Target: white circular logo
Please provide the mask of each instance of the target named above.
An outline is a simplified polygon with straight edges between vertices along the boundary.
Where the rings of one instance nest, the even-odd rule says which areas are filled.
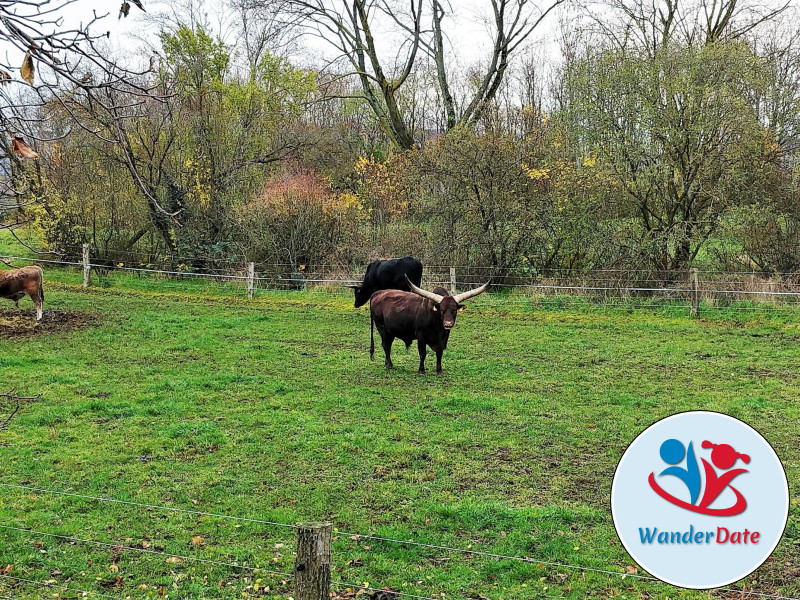
[[[642,568],[665,582],[685,588],[706,589],[728,585],[748,575],[768,558],[779,542],[787,522],[789,503],[788,483],[781,463],[771,446],[756,430],[732,417],[715,412],[697,411],[672,415],[650,426],[633,441],[621,458],[612,483],[611,505],[614,524],[625,549]]]

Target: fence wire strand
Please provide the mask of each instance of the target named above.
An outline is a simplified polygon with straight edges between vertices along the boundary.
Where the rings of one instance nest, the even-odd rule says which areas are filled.
[[[217,566],[221,566],[254,572],[278,575],[291,578],[295,575],[292,574],[263,568],[259,567],[255,567],[222,561],[187,556],[161,551],[122,545],[123,544],[106,542],[38,531],[31,529],[23,528],[7,525],[0,525],[0,529],[10,530],[41,536],[111,548],[167,557]]]
[[[11,580],[24,583],[53,588],[62,588],[66,591],[82,594],[85,596],[90,595],[119,600],[119,596],[114,596],[101,592],[84,590],[70,587],[67,583],[50,583],[42,581],[28,579],[4,574],[0,574],[0,578]]]
[[[339,588],[350,589],[357,589],[375,592],[383,592],[388,595],[406,597],[421,600],[441,600],[436,598],[394,590],[388,590],[376,588],[359,584],[343,582],[331,581],[331,586]]]
[[[645,293],[680,294],[698,293],[702,295],[715,294],[755,296],[800,297],[800,291],[738,289],[716,289],[707,287],[707,282],[696,290],[684,287],[668,287],[648,285],[630,285],[631,282],[642,284],[672,281],[685,279],[685,273],[679,273],[680,277],[636,279],[630,280],[592,278],[593,273],[615,272],[630,274],[649,271],[600,269],[589,271],[573,270],[583,276],[584,284],[565,285],[542,283],[549,281],[573,281],[577,278],[549,277],[542,274],[523,276],[498,274],[491,277],[491,287],[500,288],[579,292]],[[93,269],[116,270],[172,276],[183,276],[224,280],[281,283],[293,286],[303,286],[310,284],[350,285],[360,283],[360,279],[330,277],[326,271],[307,271],[294,278],[283,275],[250,277],[239,273],[245,270],[244,264],[236,271],[222,272],[202,272],[169,269],[163,270],[149,268],[98,264],[90,262],[88,266]],[[78,267],[85,266],[82,262],[43,259],[5,255],[3,259]],[[454,283],[444,272],[439,278],[435,272],[432,279],[427,282],[433,285]],[[707,274],[718,274],[736,276],[746,275],[750,272],[703,271]],[[761,281],[761,285],[779,285],[792,288],[800,283]],[[756,282],[723,280],[725,284],[755,285]],[[474,282],[457,281],[456,285],[480,285],[484,281]],[[526,278],[541,283],[513,283]],[[481,267],[455,267],[464,270],[473,270]],[[270,264],[265,266],[282,267],[291,265]],[[559,269],[567,273],[573,269]],[[444,267],[432,266],[429,270]],[[208,269],[215,271],[222,269]]]
[[[170,511],[192,515],[243,521],[253,523],[282,527],[286,528],[297,529],[296,525],[252,518],[232,516],[216,513],[156,505],[132,501],[121,500],[108,497],[102,497],[63,491],[40,488],[15,484],[0,483],[0,487],[20,489],[40,493],[46,493],[58,495],[74,497],[96,501],[114,503],[152,509]]]
[[[431,549],[460,554],[479,556],[496,560],[509,560],[529,564],[540,565],[594,573],[653,582],[660,582],[655,578],[649,576],[558,562],[539,560],[529,557],[516,556],[471,549],[457,548],[443,545],[403,540],[380,536],[342,531],[336,530],[336,535]],[[0,483],[0,487],[20,489],[37,492],[76,497],[97,501],[108,502],[172,511],[189,514],[215,517],[284,527],[297,529],[297,525],[242,517],[197,511],[119,500],[108,498],[13,484]],[[758,592],[753,592],[731,588],[720,588],[723,590],[758,597],[792,600],[797,600],[797,598]],[[0,525],[0,528],[12,529],[56,537],[66,537],[26,529]],[[75,538],[76,541],[115,547],[120,545]],[[210,561],[223,566],[250,569],[233,563],[222,563],[218,561]],[[173,555],[178,557],[204,562],[204,559],[195,559]],[[145,549],[127,548],[136,551],[142,551]],[[280,575],[291,576],[285,573],[273,572]],[[263,569],[256,569],[265,572],[270,572]],[[154,551],[150,553],[161,553]]]

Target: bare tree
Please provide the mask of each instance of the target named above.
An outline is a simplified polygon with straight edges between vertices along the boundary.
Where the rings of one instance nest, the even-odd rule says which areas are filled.
[[[601,0],[584,4],[584,10],[605,39],[620,48],[634,47],[646,50],[651,57],[672,42],[688,45],[703,45],[725,40],[742,39],[755,29],[767,23],[773,22],[790,8],[791,0]]]
[[[67,12],[74,16],[77,0],[25,0],[21,1],[0,1],[0,38],[23,57],[20,64],[9,64],[9,58],[0,59],[0,229],[14,230],[27,223],[26,209],[40,197],[42,180],[36,143],[48,140],[46,124],[50,109],[59,102],[70,113],[69,107],[62,102],[63,98],[83,95],[93,103],[102,105],[101,94],[108,90],[124,91],[134,97],[145,97],[149,91],[142,76],[148,69],[137,72],[122,66],[110,54],[105,43],[108,32],[98,30],[99,23],[104,16],[91,12],[83,23],[73,26],[64,25]],[[129,15],[131,3],[123,0],[120,9],[120,18]],[[144,10],[141,0],[131,0],[139,9]],[[129,95],[122,101],[132,102]],[[110,111],[116,107],[104,106]]]
[[[480,73],[475,73],[472,94],[461,103],[456,96],[448,69],[451,57],[446,28],[453,9],[448,0],[409,0],[404,9],[394,0],[260,0],[264,4],[278,8],[306,33],[322,38],[336,51],[337,57],[347,65],[346,74],[356,76],[360,82],[361,97],[367,102],[390,139],[400,148],[412,148],[417,144],[410,116],[402,107],[401,91],[423,57],[427,57],[435,67],[435,84],[448,131],[459,125],[472,125],[478,120],[485,107],[494,100],[508,71],[511,58],[547,15],[564,0],[550,0],[542,7],[530,0],[488,0],[492,16],[488,24],[493,40],[491,53]],[[387,27],[392,27],[400,38],[390,43],[398,50],[391,57],[379,45],[386,45],[384,33]]]

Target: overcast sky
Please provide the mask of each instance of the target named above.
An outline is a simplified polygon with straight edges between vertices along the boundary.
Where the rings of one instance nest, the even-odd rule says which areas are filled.
[[[148,11],[147,16],[132,4],[129,17],[118,19],[120,0],[79,0],[63,10],[64,26],[72,26],[89,21],[93,14],[109,15],[94,25],[95,32],[102,33],[109,31],[112,44],[116,47],[129,51],[139,47],[143,36],[152,36],[159,30],[150,17],[155,13],[169,9],[172,3],[145,0],[144,4]],[[463,60],[472,62],[489,53],[491,47],[485,19],[488,15],[489,5],[488,0],[457,0],[452,3],[455,10],[447,29],[456,50]],[[539,44],[551,45],[557,29],[557,17],[550,14],[533,41]],[[204,4],[211,23],[217,25],[223,10],[221,1],[207,0]],[[13,65],[21,61],[21,57],[0,40],[0,52],[8,57],[8,64]],[[312,55],[323,51],[323,45],[308,38],[303,44]],[[235,41],[228,38],[227,42]]]
[[[109,41],[115,55],[138,55],[137,68],[146,68],[150,53],[138,54],[139,50],[148,43],[153,44],[160,27],[153,17],[159,13],[175,11],[176,7],[192,0],[179,0],[175,2],[143,0],[148,13],[144,13],[131,3],[129,17],[120,19],[118,10],[123,0],[78,0],[61,11],[64,21],[61,28],[72,28],[90,21],[93,15],[107,15],[93,25],[92,29],[95,34],[110,32]],[[453,46],[448,53],[451,69],[462,70],[490,56],[492,42],[487,23],[491,15],[491,6],[488,0],[452,0],[454,14],[448,16],[444,27]],[[333,52],[323,41],[308,35],[299,39],[290,58],[299,66],[311,68],[323,65]],[[554,12],[549,15],[530,39],[529,46],[539,56],[553,59],[559,53],[556,39],[559,28],[559,15]],[[224,41],[230,44],[236,43],[235,34],[230,23],[225,23],[221,17],[226,14],[222,0],[206,0],[203,8],[215,33],[221,33]],[[18,78],[23,53],[0,39],[0,60]],[[378,38],[379,46],[389,58],[395,57],[398,37],[394,38],[389,34]]]

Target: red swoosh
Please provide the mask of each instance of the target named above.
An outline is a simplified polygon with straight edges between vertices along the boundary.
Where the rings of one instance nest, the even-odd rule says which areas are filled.
[[[697,506],[688,503],[673,496],[664,490],[656,483],[654,473],[651,473],[648,479],[651,488],[660,496],[671,503],[687,510],[698,513],[715,516],[731,516],[739,514],[745,510],[747,506],[746,500],[740,492],[732,486],[728,486],[736,493],[737,501],[733,506],[722,509],[715,509]]]

